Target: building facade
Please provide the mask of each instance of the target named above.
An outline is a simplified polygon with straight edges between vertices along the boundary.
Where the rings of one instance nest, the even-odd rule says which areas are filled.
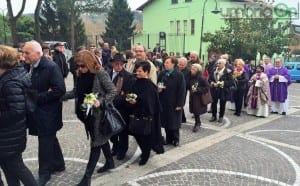
[[[155,47],[156,43],[160,43],[161,48],[165,48],[168,53],[173,52],[178,55],[182,55],[190,51],[195,51],[199,52],[200,48],[200,42],[202,23],[203,7],[205,4],[204,15],[203,33],[209,32],[213,32],[223,26],[224,22],[221,16],[222,15],[214,14],[211,11],[215,10],[217,1],[211,0],[149,0],[137,9],[143,11],[143,31],[132,38],[132,44],[141,44],[150,49]],[[202,57],[207,56],[207,49],[208,43],[202,42]]]

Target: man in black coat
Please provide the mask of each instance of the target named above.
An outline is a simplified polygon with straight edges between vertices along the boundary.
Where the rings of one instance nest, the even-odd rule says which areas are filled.
[[[32,88],[37,90],[38,94],[37,107],[32,120],[30,121],[29,132],[32,135],[37,135],[39,144],[38,148],[39,174],[39,185],[45,185],[50,180],[51,174],[56,171],[61,171],[65,170],[65,165],[63,155],[58,140],[55,133],[62,128],[62,106],[61,97],[65,94],[66,90],[64,80],[61,72],[58,66],[44,57],[42,57],[42,49],[39,43],[35,41],[29,41],[31,42],[26,42],[23,48],[26,63],[29,63],[31,67],[29,73],[31,77],[32,84]]]
[[[115,106],[121,114],[126,123],[128,123],[129,119],[129,115],[127,106],[126,97],[127,94],[130,93],[129,91],[134,82],[134,76],[123,68],[124,64],[126,61],[123,55],[118,53],[117,53],[111,61],[113,69],[109,72],[109,74],[111,78],[117,89],[117,95],[114,100],[113,102]],[[124,159],[125,156],[128,149],[128,133],[127,128],[120,133],[116,135],[111,137],[111,141],[113,142],[112,154],[117,155],[117,159],[120,160]]]
[[[111,66],[110,62],[111,56],[111,51],[109,47],[109,43],[105,42],[103,45],[102,52],[102,65],[104,68],[104,69],[108,71],[111,70]]]
[[[65,49],[64,47],[64,43],[61,43],[59,42],[54,45],[53,61],[58,65],[63,76],[65,78],[67,77],[69,70],[64,53],[63,53]]]

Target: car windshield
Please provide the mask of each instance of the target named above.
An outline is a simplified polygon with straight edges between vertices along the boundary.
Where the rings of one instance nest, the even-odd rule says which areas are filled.
[[[285,64],[287,65],[283,65],[289,70],[290,70],[294,68],[294,65],[292,64]]]

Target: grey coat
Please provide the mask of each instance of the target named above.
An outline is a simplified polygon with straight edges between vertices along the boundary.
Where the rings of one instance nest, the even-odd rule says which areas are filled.
[[[93,92],[98,94],[98,99],[102,105],[103,101],[109,102],[112,102],[117,93],[116,89],[109,76],[107,72],[103,71],[97,71],[96,74],[93,85]],[[93,114],[94,118],[95,118],[93,127],[94,127],[93,134],[95,138],[93,139],[95,140],[91,140],[91,145],[92,147],[96,147],[102,145],[108,141],[108,139],[112,136],[105,136],[100,133],[102,125],[102,121],[103,113],[102,107],[100,105],[100,109],[94,110]]]

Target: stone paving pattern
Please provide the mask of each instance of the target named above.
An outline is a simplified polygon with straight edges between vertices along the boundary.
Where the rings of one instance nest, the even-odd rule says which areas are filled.
[[[198,133],[192,133],[193,121],[194,120],[188,112],[188,104],[185,108],[187,117],[189,122],[182,125],[180,146],[184,147],[194,142],[219,133],[219,132],[232,133],[232,137],[210,145],[202,150],[193,149],[195,152],[175,161],[164,165],[158,168],[151,169],[151,165],[146,164],[145,168],[149,168],[150,172],[137,174],[133,180],[128,180],[117,185],[118,177],[110,177],[110,172],[102,174],[94,173],[92,183],[103,185],[99,182],[102,178],[109,179],[109,184],[104,185],[115,185],[170,186],[193,185],[210,186],[242,186],[246,185],[253,186],[262,186],[289,185],[300,186],[293,183],[300,178],[300,169],[296,174],[296,169],[300,164],[300,124],[299,120],[300,116],[300,97],[298,98],[300,88],[300,84],[293,83],[290,89],[290,107],[294,109],[292,113],[274,120],[267,118],[264,119],[265,122],[259,126],[237,132],[237,127],[242,126],[257,120],[258,122],[262,119],[252,116],[248,116],[244,112],[240,118],[233,115],[233,111],[227,109],[225,115],[229,122],[225,121],[221,124],[216,122],[208,123],[211,113],[204,114],[201,118],[203,126]],[[74,112],[74,100],[70,100],[64,103],[63,115],[64,125],[63,129],[57,134],[66,160],[66,171],[54,174],[47,186],[67,186],[74,185],[79,182],[84,173],[89,153],[89,142],[86,137],[83,125],[78,121]],[[37,162],[37,137],[28,136],[27,148],[23,155],[25,162],[37,178],[38,167]],[[130,136],[130,146],[126,158],[121,161],[116,160],[115,163],[118,169],[113,171],[116,174],[128,171],[131,165],[123,165],[131,160],[136,165],[137,145],[134,139]],[[177,148],[170,146],[166,146],[166,151],[171,152]],[[97,168],[101,166],[104,161],[102,153]],[[293,165],[286,159],[288,158],[296,163]],[[71,80],[69,76],[67,84],[70,84]],[[259,130],[264,130],[266,131],[253,133]],[[154,152],[150,156],[155,157]],[[289,133],[285,130],[294,131]],[[72,86],[68,86],[69,91]],[[262,138],[266,141],[261,142]],[[269,140],[270,144],[265,140]],[[287,157],[283,156],[284,153]]]

